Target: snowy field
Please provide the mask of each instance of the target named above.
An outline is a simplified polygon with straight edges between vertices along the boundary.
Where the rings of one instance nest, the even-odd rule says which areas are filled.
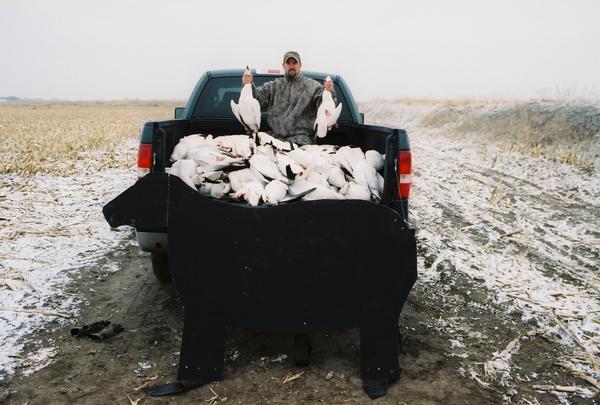
[[[136,179],[129,170],[111,170],[77,176],[60,177],[51,175],[23,176],[0,175],[0,238],[2,242],[0,248],[1,273],[0,278],[0,340],[2,348],[0,352],[0,381],[11,376],[17,366],[24,367],[24,374],[42,365],[54,354],[53,347],[41,347],[29,353],[23,351],[24,346],[30,344],[36,347],[36,332],[44,328],[65,328],[69,319],[77,316],[79,306],[86,302],[86,295],[91,291],[66,292],[70,281],[80,277],[79,270],[88,271],[131,236],[132,231],[111,231],[103,217],[101,210],[107,199],[129,186]],[[117,269],[109,261],[96,270],[99,278]]]
[[[44,364],[54,355],[53,347],[40,347],[35,334],[42,328],[62,328],[77,316],[79,307],[88,301],[89,291],[67,292],[70,282],[81,277],[80,271],[96,270],[99,278],[117,269],[115,263],[103,259],[132,237],[132,231],[122,230],[115,232],[108,228],[101,211],[103,205],[135,181],[135,160],[139,131],[144,121],[154,118],[166,119],[172,115],[172,103],[161,102],[100,103],[85,102],[81,103],[57,103],[7,104],[0,106],[0,133],[3,139],[0,149],[0,278],[0,382],[13,375],[17,366],[26,373]]]
[[[411,216],[418,230],[419,256],[419,278],[414,294],[422,301],[419,291],[431,289],[440,306],[432,328],[455,336],[447,342],[449,355],[456,358],[456,372],[486,389],[500,391],[507,402],[539,403],[534,393],[552,393],[558,402],[597,400],[600,387],[600,184],[596,155],[600,134],[591,134],[588,157],[566,160],[510,146],[514,140],[498,139],[471,127],[467,134],[458,127],[465,115],[436,124],[424,124],[434,114],[449,112],[444,103],[371,101],[360,105],[368,122],[407,129],[411,138],[414,177],[411,195]],[[131,137],[117,146],[119,156],[129,156],[122,166],[101,170],[86,170],[86,163],[64,175],[50,173],[35,175],[4,173],[0,177],[0,383],[18,375],[28,375],[51,362],[56,353],[52,341],[40,341],[35,336],[40,329],[67,330],[94,291],[71,291],[69,287],[85,271],[95,269],[97,278],[105,278],[119,269],[116,253],[133,240],[131,230],[111,231],[101,215],[101,207],[134,181],[135,172],[131,167],[137,140]],[[512,337],[499,344],[474,346],[472,342],[494,339],[471,325],[459,309],[448,310],[444,301],[460,289],[464,297],[482,293],[492,298],[490,302],[468,301],[469,308],[489,318],[491,306],[500,306],[521,320]],[[518,354],[523,344],[542,338],[558,356],[551,361],[561,373],[542,374],[519,362],[527,360]],[[506,107],[506,102],[463,106],[464,110],[489,113]],[[468,290],[453,281],[464,276],[481,290]],[[564,376],[573,377],[576,383],[565,384]],[[529,387],[527,396],[519,394],[523,386]]]
[[[477,136],[447,136],[453,124],[438,128],[423,127],[422,119],[445,107],[419,104],[407,105],[373,101],[362,106],[370,122],[405,128],[412,136],[414,183],[411,206],[421,248],[419,268],[420,282],[442,289],[452,289],[452,283],[440,283],[440,274],[462,272],[476,280],[481,280],[499,302],[505,302],[522,314],[524,330],[511,341],[504,350],[489,354],[489,360],[483,364],[474,364],[468,360],[468,349],[460,366],[467,376],[487,384],[486,380],[495,380],[509,388],[519,366],[510,359],[519,349],[519,342],[538,334],[564,348],[564,356],[556,360],[566,371],[581,377],[583,384],[578,387],[562,387],[555,384],[538,384],[540,389],[550,390],[566,400],[566,392],[576,392],[589,399],[600,390],[600,182],[596,168],[584,169],[517,152],[508,152],[508,143],[491,143],[482,133]],[[475,108],[497,111],[500,107],[483,105]],[[440,319],[440,327],[451,327],[443,315]],[[458,338],[452,347],[464,347]],[[600,137],[599,132],[595,138],[596,154]],[[535,381],[534,375],[520,376]]]

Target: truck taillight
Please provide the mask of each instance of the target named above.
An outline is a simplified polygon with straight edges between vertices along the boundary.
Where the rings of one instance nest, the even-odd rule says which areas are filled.
[[[138,168],[137,170],[138,174],[138,178],[142,177],[149,173],[151,169],[152,165],[152,144],[140,144],[138,151]]]
[[[410,191],[412,180],[412,166],[411,151],[399,151],[398,158],[398,194],[399,198],[404,199],[408,199]]]

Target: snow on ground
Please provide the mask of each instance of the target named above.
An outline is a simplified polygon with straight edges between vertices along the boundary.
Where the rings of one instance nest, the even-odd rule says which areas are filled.
[[[598,175],[567,165],[508,151],[505,145],[489,144],[483,136],[479,142],[446,135],[447,128],[430,129],[419,124],[422,118],[439,107],[428,105],[407,105],[373,102],[362,106],[368,120],[408,130],[411,137],[414,179],[411,201],[411,213],[418,229],[418,240],[433,257],[433,263],[428,267],[420,256],[420,282],[437,285],[442,271],[459,271],[483,282],[495,295],[497,302],[507,302],[522,313],[524,326],[533,320],[537,326],[529,334],[541,334],[564,346],[566,355],[557,361],[566,369],[582,372],[588,381],[600,389],[600,272],[600,181]],[[510,350],[518,350],[518,341],[525,336],[515,336],[513,347],[505,353],[490,353],[490,361],[482,366],[463,361],[464,367],[489,377],[504,373],[503,378],[510,379]],[[583,389],[579,393],[585,396],[591,395],[591,391]]]
[[[515,378],[515,355],[522,340],[538,334],[560,346],[564,356],[558,360],[568,374],[577,372],[592,385],[600,380],[600,275],[598,269],[600,254],[600,184],[597,173],[509,151],[504,145],[487,142],[485,137],[465,139],[448,135],[448,128],[429,128],[420,124],[423,117],[441,107],[434,104],[408,104],[374,101],[360,106],[368,121],[407,129],[412,139],[414,179],[411,200],[411,216],[417,227],[421,251],[419,259],[419,282],[437,288],[452,288],[441,284],[442,274],[462,273],[485,284],[497,302],[507,304],[522,316],[524,330],[505,346],[489,352],[489,360],[483,364],[469,360],[468,349],[459,339],[451,339],[447,347],[468,351],[457,356],[457,369],[465,371],[464,375],[484,384],[497,380],[508,387]],[[75,316],[82,296],[67,293],[69,282],[77,278],[79,270],[101,265],[104,273],[114,271],[111,261],[101,260],[132,235],[128,230],[111,231],[101,215],[101,206],[133,183],[132,170],[89,173],[70,177],[38,176],[0,176],[0,338],[0,379],[7,378],[19,366],[26,366],[29,373],[47,363],[53,355],[52,342],[33,344],[34,352],[23,352],[25,347],[35,341],[36,329],[65,325],[67,319],[60,316]],[[449,322],[441,313],[437,328],[448,328]],[[593,393],[583,384],[576,393],[589,397]]]
[[[43,343],[36,340],[36,333],[39,329],[63,326],[70,317],[75,317],[87,290],[80,295],[65,292],[69,283],[79,277],[77,272],[102,265],[98,270],[99,276],[116,270],[110,262],[100,261],[131,235],[129,230],[111,231],[102,215],[101,208],[108,201],[122,191],[135,180],[131,170],[112,170],[65,177],[45,175],[33,176],[1,175],[0,181],[0,382],[15,373],[16,367],[23,366],[27,375],[45,365],[54,354],[51,342],[44,342],[51,347],[41,347]],[[26,346],[31,346],[28,351],[24,351]]]

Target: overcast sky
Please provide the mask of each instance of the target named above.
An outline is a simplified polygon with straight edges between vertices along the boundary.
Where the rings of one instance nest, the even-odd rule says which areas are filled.
[[[503,97],[578,96],[600,98],[600,0],[463,0],[259,1],[53,0],[0,0],[0,95],[52,99],[187,99],[200,74],[209,69],[253,67],[260,68],[279,68],[285,50],[298,50],[303,60],[303,69],[337,73],[345,78],[357,99],[412,97],[452,98],[457,97]]]

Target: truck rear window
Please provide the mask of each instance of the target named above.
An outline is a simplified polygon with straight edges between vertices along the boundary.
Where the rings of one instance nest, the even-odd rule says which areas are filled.
[[[210,117],[219,118],[228,118],[235,119],[231,108],[230,101],[238,102],[239,97],[242,85],[240,77],[224,77],[220,78],[213,78],[208,81],[200,96],[193,113],[194,118]],[[337,84],[335,84],[335,89],[337,101],[343,103],[342,112],[338,121],[351,121],[351,116],[346,104],[345,99],[341,90]],[[254,83],[257,87],[269,81],[276,79],[279,76],[253,76]],[[267,113],[263,112],[263,118],[266,118]],[[322,84],[322,79],[317,81]]]

